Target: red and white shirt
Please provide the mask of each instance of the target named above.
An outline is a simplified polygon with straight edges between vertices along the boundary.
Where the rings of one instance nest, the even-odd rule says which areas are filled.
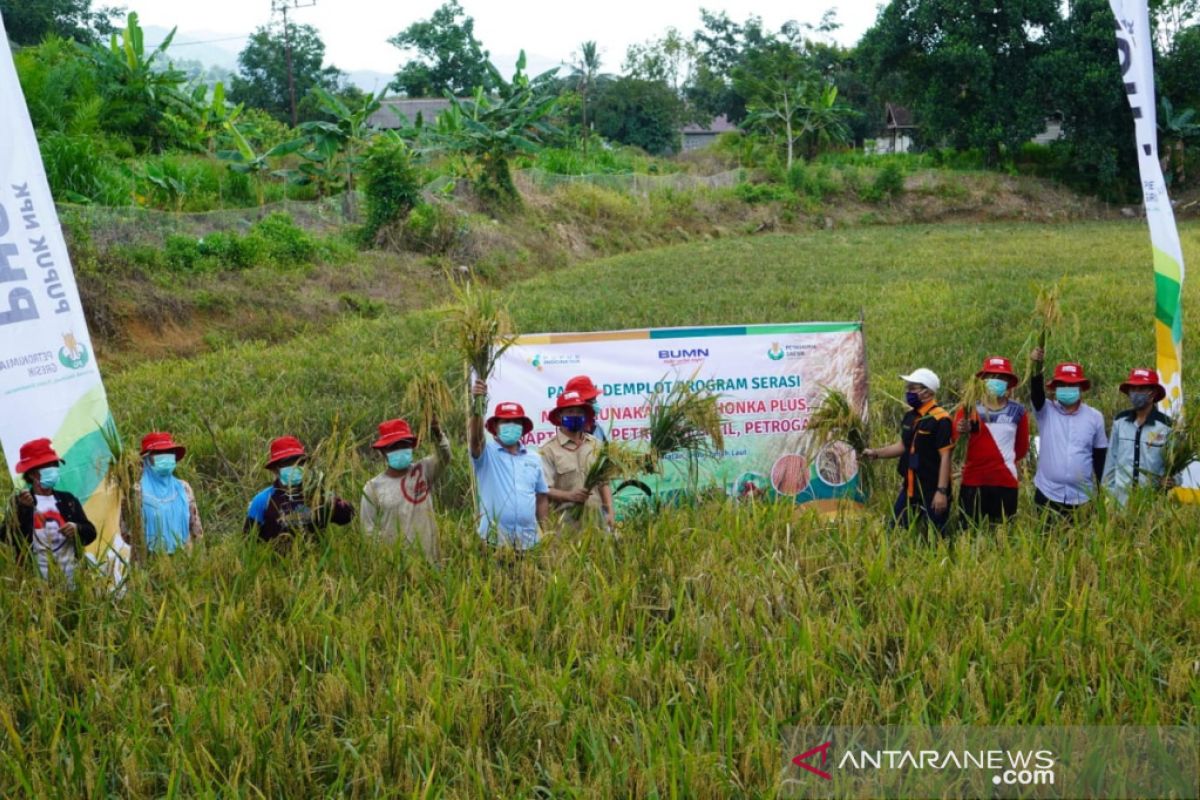
[[[967,453],[962,475],[962,485],[977,487],[987,486],[1017,488],[1019,484],[1017,465],[1027,455],[1029,448],[1029,429],[1028,414],[1022,404],[1010,400],[1000,409],[991,409],[981,404],[976,407],[980,430],[971,434],[968,440]],[[963,409],[955,413],[954,438],[958,440],[957,424],[963,417]]]

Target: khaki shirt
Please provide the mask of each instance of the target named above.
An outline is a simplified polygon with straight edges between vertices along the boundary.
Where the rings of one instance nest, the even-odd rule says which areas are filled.
[[[587,471],[602,445],[597,438],[590,434],[584,434],[582,441],[577,443],[569,438],[560,430],[553,439],[539,447],[546,482],[549,488],[558,490],[571,491],[584,488]],[[602,510],[599,493],[593,489],[586,504],[587,509],[598,513]],[[561,511],[575,504],[551,501],[553,510]]]
[[[360,503],[360,517],[367,534],[391,543],[402,535],[408,542],[419,544],[428,559],[435,562],[441,557],[431,495],[432,486],[439,478],[450,458],[450,443],[444,432],[436,445],[438,455],[426,457],[413,463],[402,477],[393,477],[384,472],[374,477],[365,485]]]

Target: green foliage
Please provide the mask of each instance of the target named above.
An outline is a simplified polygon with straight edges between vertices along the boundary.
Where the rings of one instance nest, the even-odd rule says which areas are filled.
[[[287,56],[282,26],[261,26],[252,35],[238,57],[238,72],[230,85],[230,97],[233,102],[258,108],[280,122],[291,122],[291,97],[289,89]],[[311,92],[318,88],[331,92],[338,91],[343,75],[335,66],[324,66],[325,46],[317,30],[312,25],[297,25],[288,23],[292,52],[292,70],[297,108],[296,123],[318,118],[321,113],[314,100],[306,101]]]
[[[107,142],[103,137],[52,132],[40,137],[40,149],[49,184],[56,198],[72,203],[98,203],[104,205],[129,205],[134,193],[134,177],[109,151]]]
[[[876,175],[868,195],[864,198],[874,202],[882,200],[893,200],[902,195],[905,189],[905,180],[904,175],[897,163],[893,161],[885,164]]]
[[[186,273],[233,271],[261,267],[288,270],[309,265],[336,252],[336,246],[319,240],[296,225],[289,215],[276,212],[255,223],[244,236],[228,231],[215,232],[200,238],[178,235],[168,235],[160,258],[155,251],[128,247],[124,255],[144,268]]]
[[[87,44],[93,43],[114,30],[113,19],[119,13],[120,9],[109,7],[92,8],[92,0],[0,0],[0,11],[9,40],[19,46],[37,45],[48,37],[60,37]]]
[[[636,146],[655,156],[675,151],[680,147],[679,130],[683,117],[683,105],[677,94],[664,82],[623,77],[604,85],[598,90],[593,108],[596,131],[605,138],[628,145]]]
[[[391,85],[393,89],[409,97],[428,97],[446,95],[471,95],[480,87],[491,89],[493,84],[488,60],[489,54],[474,36],[474,19],[465,15],[457,0],[449,0],[434,11],[430,19],[416,22],[387,41],[404,52],[416,51],[417,56],[402,66]]]
[[[503,79],[493,65],[488,65],[493,90],[487,93],[479,86],[472,101],[463,101],[451,96],[449,109],[438,117],[437,126],[428,136],[432,146],[450,154],[469,157],[474,161],[476,191],[485,204],[496,209],[507,208],[519,204],[520,198],[512,179],[511,161],[519,155],[536,154],[544,137],[556,134],[558,130],[547,121],[559,99],[546,87],[553,70],[531,80],[524,72],[526,61],[523,50],[517,61],[514,76],[510,82]]]
[[[602,147],[592,146],[585,150],[579,147],[544,148],[534,156],[522,158],[521,166],[535,168],[549,173],[561,175],[637,174],[667,174],[679,171],[678,164],[668,159],[653,158],[637,147]]]
[[[422,203],[415,205],[403,222],[401,229],[401,243],[407,249],[433,255],[446,254],[461,237],[465,227],[458,214],[451,208],[440,203]]]
[[[367,219],[365,225],[365,235],[369,241],[374,239],[381,229],[405,218],[421,198],[421,187],[420,176],[414,165],[413,153],[403,138],[390,132],[385,132],[374,139],[366,151],[363,161],[363,185],[366,202]]]
[[[759,183],[743,182],[736,185],[735,192],[738,197],[745,202],[752,204],[758,204],[776,202],[793,202],[796,198],[795,193],[787,186],[776,183]]]

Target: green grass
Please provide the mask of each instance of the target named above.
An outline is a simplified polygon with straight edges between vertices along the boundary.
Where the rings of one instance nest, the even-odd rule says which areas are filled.
[[[259,468],[268,438],[288,431],[313,444],[332,436],[329,479],[351,498],[376,465],[368,447],[373,424],[398,412],[411,353],[435,342],[437,311],[344,322],[327,333],[276,345],[243,344],[194,359],[156,361],[107,374],[115,417],[129,440],[151,428],[169,428],[191,448],[182,471],[194,484],[212,537],[196,554],[137,573],[126,599],[69,598],[1,563],[0,795],[493,796],[771,796],[786,759],[779,731],[797,723],[1200,724],[1200,515],[1162,502],[1124,514],[1107,508],[1083,525],[1042,534],[1027,518],[993,535],[968,535],[952,549],[884,530],[880,496],[865,519],[826,523],[781,507],[707,505],[632,522],[617,543],[592,535],[552,543],[526,559],[501,562],[481,553],[463,516],[463,454],[441,492],[444,563],[435,570],[408,551],[363,543],[354,529],[333,532],[327,542],[281,557],[242,542],[236,532],[247,500],[267,479]],[[1061,279],[1066,325],[1049,344],[1050,358],[1079,358],[1095,379],[1094,403],[1110,414],[1120,405],[1116,387],[1131,365],[1153,363],[1151,266],[1144,224],[878,228],[725,240],[632,254],[567,269],[511,287],[512,316],[525,331],[866,318],[874,413],[894,431],[900,371],[930,365],[953,387],[993,351],[1024,362],[1036,287]],[[1185,257],[1200,264],[1200,226],[1184,227]],[[450,378],[461,375],[444,341],[437,357]],[[1200,299],[1194,282],[1186,288],[1185,308]],[[447,421],[461,441],[462,419]]]

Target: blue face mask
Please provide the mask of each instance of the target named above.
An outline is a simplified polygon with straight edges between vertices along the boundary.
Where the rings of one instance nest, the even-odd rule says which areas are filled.
[[[584,430],[586,423],[586,416],[582,415],[563,415],[560,419],[562,428],[569,432],[576,433]]]
[[[153,455],[151,466],[154,473],[161,477],[166,477],[172,475],[175,470],[177,463],[177,458],[175,454],[171,453]]]
[[[292,487],[300,485],[303,479],[303,467],[296,465],[290,465],[281,468],[279,472],[279,481],[283,486]]]
[[[1065,406],[1072,406],[1079,402],[1081,394],[1080,388],[1072,386],[1063,386],[1055,388],[1055,397],[1058,402]]]
[[[500,423],[497,428],[497,437],[502,445],[507,447],[518,444],[524,431],[523,425],[519,423]]]
[[[413,452],[412,448],[404,448],[387,452],[386,455],[388,466],[393,469],[401,471],[410,467],[413,460]]]
[[[53,489],[57,484],[60,478],[60,469],[56,466],[42,467],[39,473],[39,479],[42,487],[49,489]]]
[[[992,395],[997,398],[1004,398],[1008,391],[1009,385],[1006,380],[998,378],[990,378],[985,381],[986,390]]]

